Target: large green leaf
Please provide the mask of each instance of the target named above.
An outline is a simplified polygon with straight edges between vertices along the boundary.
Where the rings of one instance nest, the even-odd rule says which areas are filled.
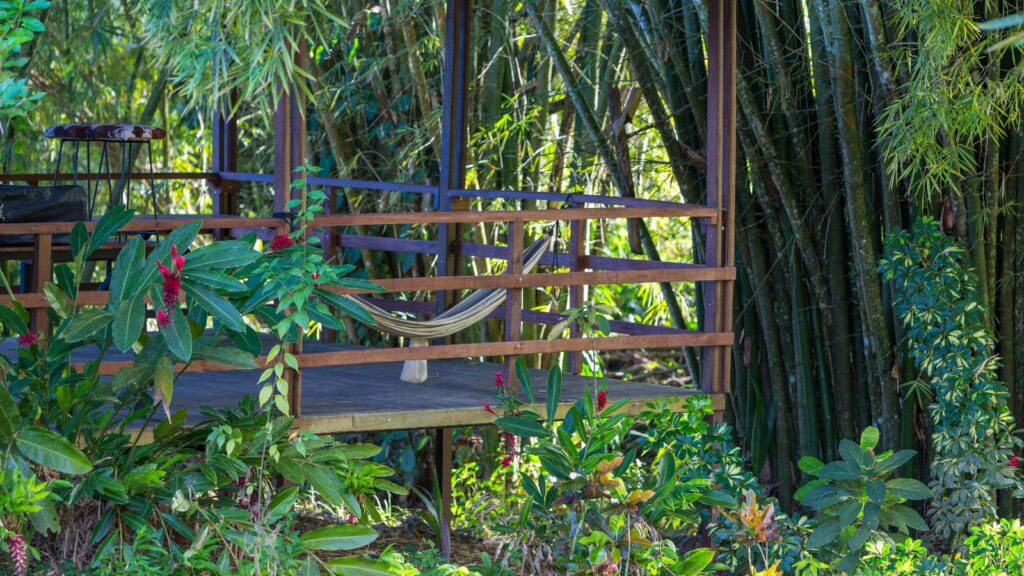
[[[16,404],[5,383],[0,382],[0,443],[6,445],[13,439],[19,427],[19,423],[21,418]]]
[[[184,288],[187,294],[197,302],[200,307],[231,330],[238,332],[244,330],[245,325],[238,310],[230,303],[210,290],[192,282],[183,282]]]
[[[15,311],[0,304],[0,330],[4,330],[14,334],[24,334],[29,331],[26,324]]]
[[[144,241],[141,236],[133,236],[126,244],[117,257],[111,276],[108,309],[113,310],[119,305],[125,296],[133,293],[137,288],[145,251]]]
[[[364,324],[372,326],[377,323],[362,305],[350,298],[321,288],[317,288],[313,291],[330,305],[336,307],[341,312]]]
[[[885,483],[889,491],[898,496],[911,500],[922,500],[931,498],[933,495],[932,491],[924,484],[916,479],[904,478],[896,478]]]
[[[841,528],[842,528],[838,520],[830,520],[820,524],[807,539],[807,547],[813,549],[819,548],[829,544],[837,538]]]
[[[197,282],[207,287],[229,293],[242,293],[247,291],[246,285],[241,281],[229,275],[219,271],[211,270],[188,269],[182,273],[183,278]]]
[[[395,574],[390,571],[390,566],[385,562],[381,560],[372,559],[350,556],[331,559],[327,564],[327,569],[336,575],[349,576],[392,576]]]
[[[522,357],[517,357],[515,363],[515,372],[518,380],[527,402],[533,404],[535,400],[533,389],[533,383],[528,370]]]
[[[812,476],[817,476],[825,464],[818,458],[811,456],[803,456],[798,462],[798,468],[802,471]]]
[[[869,426],[862,432],[859,445],[863,450],[873,450],[877,445],[880,438],[880,433],[878,429],[872,426]]]
[[[328,526],[308,531],[301,535],[300,540],[304,548],[308,550],[333,551],[351,550],[363,547],[371,543],[378,537],[378,533],[368,526],[357,524],[342,524]]]
[[[885,502],[886,491],[887,491],[885,483],[881,480],[876,478],[871,478],[866,485],[866,493],[871,501],[880,506]]]
[[[253,245],[239,240],[228,240],[217,242],[198,248],[189,254],[185,262],[184,270],[207,270],[231,268],[235,268],[247,265],[260,257],[261,253],[255,250]]]
[[[146,306],[144,295],[140,294],[125,300],[121,300],[114,314],[113,327],[113,341],[118,350],[123,352],[129,350],[138,339],[144,327]]]
[[[542,424],[531,419],[520,417],[510,416],[498,418],[494,423],[500,428],[521,437],[549,437],[550,431]]]
[[[89,309],[81,312],[72,318],[63,333],[64,339],[69,342],[78,342],[92,336],[96,335],[107,327],[110,323],[114,315],[105,310],[99,309]]]
[[[264,519],[266,523],[272,524],[284,517],[292,508],[298,496],[300,486],[293,486],[283,490],[274,496],[268,504]]]
[[[547,381],[546,392],[546,416],[549,422],[554,421],[557,409],[561,394],[562,380],[561,369],[557,364],[550,369]]]
[[[157,361],[154,373],[154,390],[153,395],[154,401],[162,401],[164,410],[168,416],[168,420],[171,420],[170,408],[173,397],[174,378],[173,365],[170,359],[166,356],[161,356]]]
[[[710,564],[714,557],[714,553],[711,549],[705,548],[698,548],[688,553],[679,566],[677,573],[680,576],[696,576],[702,573],[705,568]]]
[[[134,214],[134,211],[126,208],[123,205],[117,204],[108,209],[107,213],[98,221],[90,238],[88,249],[88,254],[91,254],[111,238],[110,237],[130,221]]]
[[[42,466],[51,469],[67,474],[83,474],[92,470],[92,465],[87,457],[67,439],[52,432],[39,428],[29,428],[18,433],[15,440],[17,447],[25,457]]]
[[[162,329],[162,333],[170,351],[179,359],[186,362],[190,360],[192,355],[192,337],[188,322],[179,309],[176,308],[170,311],[172,320],[170,324]]]
[[[197,359],[201,359],[241,369],[253,369],[257,368],[256,359],[252,354],[234,347],[228,346],[219,346],[201,345],[197,342],[193,349],[193,357]]]

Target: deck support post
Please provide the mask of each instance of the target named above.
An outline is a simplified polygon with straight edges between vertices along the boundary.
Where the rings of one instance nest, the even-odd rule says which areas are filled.
[[[440,428],[436,430],[434,443],[435,455],[435,478],[437,482],[440,501],[435,503],[438,513],[438,519],[440,526],[440,535],[439,548],[445,559],[450,559],[451,555],[452,485],[453,449],[451,428]]]
[[[505,342],[514,342],[520,340],[522,324],[522,305],[523,291],[522,287],[507,288],[504,318],[505,322],[504,333]],[[519,221],[508,223],[508,241],[507,272],[512,275],[523,274],[523,258],[525,227],[525,222]],[[515,368],[516,355],[505,356],[504,369],[505,381],[513,392],[518,393],[520,388]]]
[[[434,200],[435,211],[448,212],[452,210],[452,198],[449,191],[465,189],[466,119],[466,109],[468,74],[468,50],[471,15],[471,0],[447,0],[446,10],[444,59],[442,98],[442,121],[440,175],[437,195]],[[438,248],[436,269],[438,275],[457,275],[460,269],[457,254],[453,257],[452,243],[458,243],[460,232],[458,225],[437,225]],[[441,313],[449,306],[452,296],[446,292],[439,292],[436,296],[436,313]]]
[[[570,224],[570,241],[569,245],[570,265],[570,272],[582,272],[582,261],[586,244],[586,234],[588,229],[586,220],[573,220]],[[586,297],[586,293],[584,285],[575,285],[568,288],[568,309],[580,308]],[[582,372],[583,352],[569,352],[567,358],[568,373],[577,374]],[[571,339],[578,339],[582,335],[579,326],[574,323],[569,327]],[[569,200],[569,208],[579,208],[578,203],[574,200]]]
[[[222,104],[215,110],[212,125],[212,152],[211,171],[218,174],[217,178],[211,181],[212,197],[212,210],[215,215],[239,215],[238,196],[240,189],[240,183],[236,181],[224,181],[219,176],[221,172],[238,172],[238,130],[237,119],[233,112],[235,96],[233,92],[227,102]]]
[[[734,265],[734,214],[733,210],[735,179],[735,78],[736,63],[735,0],[708,3],[708,20],[706,41],[708,61],[708,110],[707,181],[706,204],[722,211],[715,223],[706,222],[706,265],[710,267],[728,267]],[[732,330],[733,280],[704,282],[704,332],[716,332]],[[728,395],[730,388],[731,368],[729,346],[704,347],[701,378],[701,388],[704,393]],[[722,414],[717,410],[714,419],[721,420]]]

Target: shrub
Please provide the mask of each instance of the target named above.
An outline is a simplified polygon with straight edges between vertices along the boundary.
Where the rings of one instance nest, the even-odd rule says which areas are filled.
[[[539,462],[538,474],[521,474],[520,481],[525,498],[518,510],[513,510],[509,523],[497,529],[505,534],[507,549],[522,549],[526,570],[537,574],[700,574],[711,563],[714,552],[703,547],[684,552],[659,532],[664,528],[691,536],[699,525],[698,501],[713,504],[729,500],[727,495],[715,493],[708,478],[683,479],[673,454],[656,446],[627,446],[634,431],[634,420],[620,412],[627,400],[608,404],[607,392],[586,390],[583,398],[576,402],[560,424],[554,421],[561,388],[561,371],[556,367],[550,371],[547,383],[545,415],[541,416],[511,397],[509,391],[502,388],[502,405],[507,415],[497,419],[497,424],[519,440],[506,455],[521,449],[524,462]],[[520,378],[527,401],[534,399],[528,378]]]
[[[816,458],[804,456],[799,463],[801,470],[816,478],[797,491],[798,501],[817,512],[817,523],[807,543],[810,548],[828,547],[836,553],[835,569],[851,574],[857,566],[864,546],[873,539],[886,538],[894,530],[907,535],[909,529],[927,530],[928,526],[916,511],[904,503],[909,500],[924,500],[931,496],[930,490],[918,480],[903,478],[888,478],[915,455],[914,451],[885,452],[876,456],[874,451],[879,439],[879,431],[871,426],[862,433],[859,444],[843,439],[839,447],[841,460],[825,464]]]
[[[930,409],[934,430],[932,437],[935,455],[930,465],[934,498],[929,512],[933,527],[940,537],[956,542],[974,525],[996,519],[995,489],[1015,488],[1020,492],[1020,483],[1015,470],[1010,464],[1014,450],[1023,444],[1014,434],[1014,421],[1006,402],[1007,390],[997,379],[998,357],[993,354],[993,340],[978,296],[975,275],[965,267],[965,250],[954,238],[942,234],[936,221],[924,217],[916,221],[911,232],[899,231],[886,236],[885,257],[879,265],[885,279],[893,284],[893,308],[906,329],[907,349],[916,366],[928,378],[935,400]]]
[[[286,372],[297,364],[283,343],[301,338],[313,320],[340,326],[338,319],[326,318],[327,286],[368,287],[367,283],[345,277],[350,268],[327,263],[318,247],[302,241],[324,194],[309,192],[313,202],[295,218],[301,227],[275,241],[275,251],[255,251],[255,237],[216,242],[190,250],[201,223],[181,225],[149,251],[140,236],[133,236],[123,247],[109,277],[109,304],[92,308],[75,305],[88,258],[131,219],[131,212],[114,206],[90,232],[78,224],[71,235],[73,262],[56,267],[56,281],[45,285],[52,331],[29,333],[26,311],[12,295],[13,307],[0,306],[0,324],[21,343],[17,358],[0,357],[0,470],[22,470],[23,479],[3,476],[37,495],[45,492],[30,474],[56,479],[44,489],[56,498],[35,498],[30,506],[10,504],[19,489],[0,497],[3,537],[24,534],[27,516],[39,537],[61,530],[61,537],[38,541],[39,550],[55,560],[52,568],[70,573],[283,574],[306,572],[324,563],[309,552],[362,548],[378,535],[369,525],[378,517],[372,496],[382,490],[404,494],[404,489],[386,480],[392,469],[367,460],[378,453],[376,446],[343,444],[311,433],[293,434],[288,410]],[[199,421],[186,425],[187,413],[173,410],[174,384],[193,360],[205,360],[252,370],[264,344],[243,315],[267,326],[281,341],[271,347],[257,400],[247,396],[236,409],[204,410]],[[315,505],[343,521],[300,532],[291,511]],[[99,367],[109,349],[133,352],[131,366],[101,378]],[[153,303],[158,331],[146,332],[147,299]],[[294,484],[278,488],[278,475]],[[359,313],[346,301],[345,312]],[[149,432],[152,443],[139,442]],[[77,363],[82,352],[91,360]]]

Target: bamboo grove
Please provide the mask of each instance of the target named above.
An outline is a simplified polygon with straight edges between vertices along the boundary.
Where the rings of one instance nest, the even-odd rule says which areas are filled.
[[[937,216],[968,250],[1002,361],[999,376],[1010,392],[1015,416],[1024,417],[1018,374],[1024,367],[1024,264],[1024,233],[1015,208],[1024,200],[1019,127],[1005,125],[1024,100],[1012,52],[987,52],[996,40],[975,28],[977,22],[1021,9],[1012,2],[841,0],[740,0],[739,11],[737,262],[735,374],[730,418],[754,468],[774,482],[785,504],[800,480],[795,461],[804,454],[831,459],[840,438],[854,438],[868,425],[878,426],[885,448],[910,447],[929,453],[929,385],[918,381],[898,319],[892,315],[891,289],[877,272],[884,236],[923,215]],[[703,193],[707,79],[701,31],[708,0],[498,0],[473,7],[471,62],[469,181],[476,188],[612,194],[700,202]],[[341,177],[428,182],[438,173],[444,2],[288,2],[291,17],[267,24],[269,38],[293,38],[311,48],[301,64],[308,78],[308,121],[313,160],[323,171]],[[205,110],[188,108],[203,85],[183,72],[217,35],[195,32],[203,17],[231,4],[223,0],[195,2],[197,21],[181,28],[197,45],[175,52],[148,41],[147,26],[182,25],[178,22],[141,23],[137,9],[159,15],[165,0],[147,0],[136,6],[111,2],[99,12],[86,0],[65,0],[47,10],[47,26],[56,31],[31,48],[44,61],[79,58],[92,49],[94,67],[117,79],[105,97],[90,102],[89,113],[166,124],[172,129],[162,163],[201,166]],[[45,144],[32,131],[45,124],[76,120],[65,113],[85,90],[58,67],[33,69],[33,85],[51,97],[5,131],[6,158],[46,159]],[[624,244],[602,230],[592,230],[593,249],[701,261],[701,231],[671,223],[657,228],[631,226]],[[677,326],[699,326],[699,290],[656,287],[645,292],[594,294],[628,314],[660,317]],[[239,108],[243,170],[260,172],[272,165],[272,123],[260,100]],[[400,258],[355,252],[341,256],[362,263],[371,278],[426,274],[431,263],[421,254]],[[431,209],[415,196],[343,192],[340,211]],[[564,294],[529,293],[527,305],[553,310],[565,304]],[[203,191],[187,188],[169,196],[180,207],[203,207]],[[678,364],[695,379],[700,365],[688,350]],[[483,224],[464,232],[482,239],[502,232]],[[264,8],[282,9],[275,0],[252,0],[252,18]],[[412,226],[392,233],[414,238],[426,231]],[[467,273],[475,273],[488,262],[466,259]],[[469,338],[498,338],[498,325]],[[241,73],[272,77],[276,70],[246,70]],[[350,326],[349,339],[373,337]],[[243,191],[250,197],[268,192],[256,187]],[[315,8],[327,4],[331,19]]]

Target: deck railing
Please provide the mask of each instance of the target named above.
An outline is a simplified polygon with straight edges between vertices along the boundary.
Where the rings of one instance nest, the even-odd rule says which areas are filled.
[[[645,348],[728,347],[734,342],[732,332],[709,332],[623,321],[609,322],[614,336],[582,338],[578,330],[571,330],[569,337],[552,340],[523,340],[521,329],[523,323],[554,325],[565,319],[563,314],[522,309],[522,295],[525,288],[558,287],[567,290],[570,309],[582,305],[585,286],[621,284],[698,282],[710,286],[735,280],[735,268],[591,255],[586,253],[586,222],[613,219],[684,218],[716,225],[723,214],[715,208],[639,199],[544,193],[464,190],[454,192],[454,196],[559,202],[568,208],[509,211],[478,211],[328,214],[315,217],[311,227],[324,231],[329,251],[347,247],[401,253],[446,254],[444,241],[348,234],[344,228],[355,226],[437,225],[439,231],[448,226],[488,222],[506,226],[506,245],[458,242],[453,255],[507,260],[506,272],[496,276],[435,276],[376,280],[385,294],[430,291],[439,293],[481,289],[507,289],[506,305],[490,315],[504,321],[503,342],[449,343],[418,347],[378,349],[371,348],[303,353],[300,345],[295,349],[300,373],[293,375],[292,407],[301,408],[301,369],[368,363],[475,357],[504,357],[506,377],[514,383],[513,358],[527,354],[568,353],[571,367],[579,368],[581,352]],[[20,255],[0,251],[0,258],[28,259],[33,266],[29,290],[17,296],[39,326],[47,321],[45,310],[49,305],[42,288],[52,279],[55,248],[53,236],[70,232],[75,223],[0,223],[0,235],[32,235],[35,242]],[[568,222],[567,252],[554,247],[543,256],[539,264],[555,270],[523,274],[522,259],[527,223]],[[207,216],[202,219],[202,232],[222,235],[236,229],[264,229],[275,235],[289,230],[288,219]],[[123,232],[165,233],[197,218],[152,218],[139,216],[124,227]],[[374,303],[390,311],[430,315],[439,311],[439,302],[396,300],[374,296]],[[310,177],[310,185],[334,189],[345,187],[369,189],[370,182]],[[212,181],[262,182],[267,175],[225,173],[196,175]],[[93,289],[80,291],[75,304],[97,306],[107,304],[107,292]],[[377,191],[430,193],[430,186],[385,184]],[[230,371],[236,369],[206,361],[194,361],[188,369],[200,372]],[[111,375],[131,363],[123,361],[107,361],[99,367],[100,374]],[[30,181],[35,175],[11,175],[0,178],[9,181]],[[160,173],[157,178],[178,179],[180,174]],[[116,246],[102,258],[116,258]],[[338,289],[339,294],[360,292]],[[588,204],[606,206],[592,209]]]

